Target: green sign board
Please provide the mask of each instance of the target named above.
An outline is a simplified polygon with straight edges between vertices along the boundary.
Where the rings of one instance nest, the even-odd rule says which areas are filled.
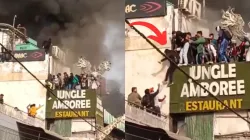
[[[68,105],[66,106],[60,101],[56,99],[53,95],[49,95],[52,99],[46,101],[46,118],[62,119],[65,118],[79,118],[78,115],[82,117],[87,118],[95,118],[96,116],[97,96],[95,90],[54,90],[54,94],[66,104]],[[67,106],[69,106],[71,108],[70,110]],[[76,111],[79,115],[75,114]],[[75,112],[71,110],[72,108]]]
[[[240,63],[219,64],[209,65],[205,65],[185,66],[181,68],[190,75],[204,87],[217,97],[227,105],[231,108],[236,110],[245,109],[250,109],[250,78],[247,74],[250,69],[250,63],[244,62]],[[182,73],[177,70],[174,73],[174,84],[170,88],[170,113],[185,113],[200,112],[204,112],[225,111],[226,109],[223,105],[212,97],[204,90],[197,85],[189,79]]]
[[[20,44],[16,45],[15,51],[16,49],[16,51],[25,50],[38,50],[39,48],[30,43],[26,43],[28,44]]]
[[[96,124],[99,126],[103,127],[104,125],[104,111],[103,113],[104,109],[103,111],[102,101],[100,97],[98,95],[97,97],[97,101],[96,116]]]

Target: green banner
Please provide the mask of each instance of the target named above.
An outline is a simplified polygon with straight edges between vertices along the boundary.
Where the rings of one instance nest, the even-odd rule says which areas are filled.
[[[211,92],[211,93],[222,101],[231,108],[236,110],[245,109],[250,109],[250,78],[247,71],[250,71],[250,63],[246,62],[240,63],[219,64],[209,65],[204,65],[188,66],[180,67],[196,80],[204,87]],[[204,90],[194,83],[178,70],[174,71],[174,84],[170,88],[170,113],[183,113],[200,112],[204,112],[225,111],[226,109],[221,103],[212,97]]]
[[[52,95],[49,96],[53,99],[48,98],[46,104],[46,118],[53,118],[57,119],[68,118],[79,118],[78,115],[80,115],[81,117],[88,118],[95,118],[96,116],[97,98],[95,90],[55,90],[54,93],[57,97],[63,101],[67,106],[65,106],[62,102],[58,100]],[[77,115],[71,110],[67,107],[68,105],[69,107],[78,113],[79,114]]]
[[[28,44],[20,44],[16,45],[15,51],[16,49],[16,51],[25,50],[39,50],[39,48],[30,43],[26,43]]]
[[[104,114],[103,110],[102,101],[100,97],[98,95],[97,97],[97,101],[96,116],[96,125],[103,127],[104,127]]]

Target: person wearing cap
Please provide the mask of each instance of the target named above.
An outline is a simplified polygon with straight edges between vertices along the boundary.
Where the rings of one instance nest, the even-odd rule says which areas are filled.
[[[2,94],[0,94],[0,104],[4,104],[4,98],[3,100],[4,95]]]
[[[219,26],[218,25],[215,29],[218,33],[219,38],[218,39],[217,41],[219,46],[219,61],[223,63],[228,62],[226,53],[227,49],[228,46],[231,41],[232,37],[231,33],[228,30],[224,29],[223,29]]]

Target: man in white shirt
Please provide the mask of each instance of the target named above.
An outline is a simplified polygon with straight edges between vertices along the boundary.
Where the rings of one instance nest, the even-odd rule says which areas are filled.
[[[188,53],[190,45],[189,41],[191,37],[191,33],[185,33],[184,35],[185,37],[183,41],[184,45],[185,46],[181,46],[180,54],[179,55],[180,57],[179,64],[177,65],[181,66],[179,65],[188,65]],[[184,64],[183,64],[183,60],[184,60]]]
[[[216,63],[217,57],[217,52],[215,48],[212,44],[208,43],[209,44],[205,45],[206,48],[205,49],[207,50],[209,58],[210,57],[208,61],[208,63],[214,63],[212,62]]]

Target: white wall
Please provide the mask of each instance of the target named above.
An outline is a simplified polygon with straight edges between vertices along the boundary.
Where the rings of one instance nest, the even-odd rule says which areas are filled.
[[[65,72],[70,73],[71,72],[69,67],[65,66],[61,61],[51,56],[50,59],[50,74],[53,74],[54,75],[58,73],[62,73]]]
[[[18,108],[26,112],[28,112],[26,108],[28,104],[45,105],[46,92],[45,88],[38,83],[34,78],[21,67],[18,63],[7,62],[5,63],[1,63],[0,66],[0,93],[4,94],[4,99],[5,103]],[[46,60],[45,61],[35,62],[23,62],[24,65],[43,83],[44,83],[46,78],[47,78],[48,72],[48,56],[46,56]],[[45,107],[42,107],[38,112],[38,117],[45,118]]]
[[[96,125],[95,124],[95,119],[84,119],[89,122],[88,123],[84,121],[85,120],[79,119],[73,119],[72,122],[71,132],[78,132],[91,131],[95,131],[95,127],[92,127]],[[91,126],[89,123],[91,123],[93,125],[93,126]]]
[[[0,32],[0,43],[2,43],[6,48],[11,47],[9,45],[11,44],[8,43],[10,38],[9,35],[6,34],[8,33]],[[1,49],[1,45],[0,47]]]
[[[227,112],[229,113],[215,113],[214,128],[214,135],[222,135],[238,133],[244,132],[248,132],[250,131],[248,123],[242,119],[236,116],[235,114],[231,113]],[[237,112],[240,114],[240,115],[247,119],[247,117],[248,119],[250,114],[246,111]]]
[[[151,75],[161,69],[162,65],[157,62],[162,59],[162,55],[161,55],[150,45],[146,41],[140,37],[132,30],[130,30],[128,39],[126,37],[125,50],[126,48],[125,57],[126,58],[125,65],[125,92],[126,98],[131,92],[132,87],[138,87],[138,92],[142,97],[144,94],[144,90],[148,88],[153,87],[157,90],[157,84],[163,82],[167,68],[166,64],[162,71],[157,75]],[[137,21],[145,21],[151,23],[157,27],[161,32],[167,29],[167,24],[164,17],[157,17],[159,18],[137,19],[130,20],[130,22]],[[156,98],[163,98],[165,94],[167,97],[162,107],[161,111],[166,114],[170,113],[169,112],[169,89],[163,86],[163,89]],[[147,28],[139,26],[136,26],[137,29],[147,36],[153,34],[152,31]],[[170,47],[170,40],[166,45],[162,46],[156,42],[152,41],[155,45],[163,51],[165,47]]]
[[[131,93],[131,89],[132,87],[136,87],[138,88],[138,92],[142,97],[144,94],[144,90],[148,88],[153,87],[154,87],[156,91],[157,87],[157,83],[162,83],[165,77],[165,72],[167,71],[167,67],[164,63],[165,66],[161,72],[157,75],[151,75],[157,72],[161,69],[162,65],[157,62],[161,59],[162,59],[162,56],[157,52],[153,49],[149,50],[128,51],[127,50],[125,55],[126,59],[125,66],[125,92],[126,96]],[[162,111],[163,113],[168,114],[169,112],[169,97],[168,99],[167,97],[166,102],[163,106]],[[168,98],[169,96],[169,89],[165,87],[163,87],[163,89],[160,93],[158,97],[163,98],[165,94]]]
[[[182,27],[181,31],[184,32],[191,32],[192,35],[195,35],[198,30],[199,32],[199,30],[203,32],[203,36],[206,37],[208,37],[210,32],[209,33],[209,28],[204,26],[205,25],[200,22],[202,21],[193,20],[189,19],[186,17],[182,16],[182,23],[181,27]],[[180,17],[178,10],[179,9],[174,9],[174,22],[175,26],[174,26],[176,31],[179,30],[180,23],[179,20],[179,15]]]
[[[166,26],[170,24],[170,22],[168,22],[165,20],[169,18],[159,17],[155,17],[151,18],[146,18],[134,19],[130,19],[129,22],[132,23],[137,21],[141,21],[150,23],[154,25],[161,33],[164,31],[168,30],[167,33],[167,44],[165,45],[161,45],[156,42],[152,40],[151,41],[158,47],[170,47],[171,42],[168,36],[172,31],[169,34],[168,26]],[[125,23],[125,28],[129,29],[128,35],[129,37],[133,37],[133,41],[130,41],[130,40],[126,38],[126,44],[125,48],[126,50],[143,49],[150,49],[153,47],[149,45],[148,44],[138,33],[137,33],[126,24]],[[155,33],[151,30],[146,27],[138,25],[135,25],[136,28],[146,36],[153,35],[155,35]],[[139,44],[141,45],[138,45]],[[142,46],[144,47],[141,47]]]
[[[159,64],[158,61],[164,57],[158,52],[141,37],[131,28],[128,33],[128,37],[125,40],[125,59],[126,57],[125,66],[125,99],[131,92],[131,87],[137,87],[139,95],[144,96],[144,90],[148,88],[153,87],[157,90],[157,84],[162,82],[164,80],[165,76],[168,66],[168,61],[163,64]],[[162,53],[166,48],[171,48],[172,29],[173,25],[172,24],[174,19],[173,14],[174,8],[171,4],[167,4],[167,15],[164,17],[155,17],[151,18],[133,19],[129,20],[131,23],[137,21],[142,21],[150,23],[154,25],[160,32],[167,31],[167,45],[161,45],[151,40],[157,47],[161,49]],[[157,97],[158,98],[163,98],[165,94],[167,97],[163,103],[161,110],[161,112],[167,115],[169,114],[169,90],[166,86],[162,86],[161,91]],[[145,27],[141,26],[134,26],[146,36],[155,35],[151,30]],[[129,28],[126,24],[124,28]],[[157,73],[159,74],[154,74]]]

